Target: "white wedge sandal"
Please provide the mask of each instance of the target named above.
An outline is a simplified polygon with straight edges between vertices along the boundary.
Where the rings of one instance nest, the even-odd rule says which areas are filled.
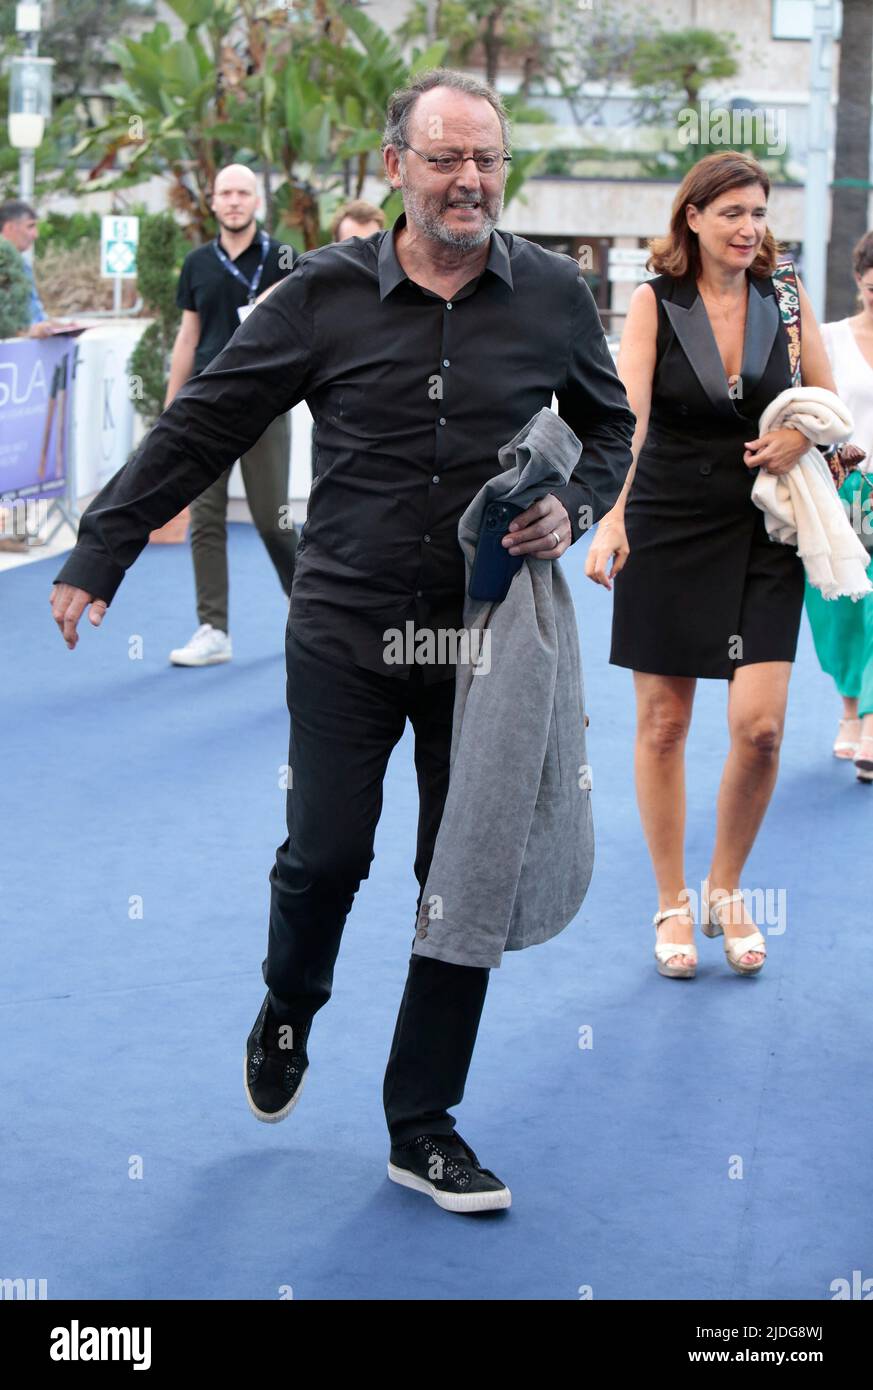
[[[741,957],[748,952],[756,952],[766,956],[766,944],[759,930],[740,937],[728,938],[718,917],[720,910],[731,903],[744,901],[742,892],[738,890],[717,900],[714,904],[710,904],[707,884],[703,906],[701,929],[708,937],[715,938],[724,934],[724,949],[728,964],[739,975],[753,975],[759,973],[765,963],[764,959],[754,965],[742,964]]]
[[[663,976],[675,978],[693,978],[696,972],[697,958],[697,951],[694,943],[676,943],[664,942],[659,944],[656,939],[655,954],[658,972]],[[692,915],[686,905],[657,912],[652,920],[656,930],[660,922],[671,916]],[[671,958],[680,955],[692,957],[695,963],[691,966],[671,966],[669,962]]]

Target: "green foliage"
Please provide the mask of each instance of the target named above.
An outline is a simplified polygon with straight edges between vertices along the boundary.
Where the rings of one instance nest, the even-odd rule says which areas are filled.
[[[545,152],[532,152],[516,151],[510,164],[504,192],[504,206],[508,205],[520,191],[526,179],[545,172]]]
[[[156,313],[167,322],[171,322],[173,335],[178,325],[179,313],[175,303],[176,287],[181,265],[190,247],[174,218],[169,213],[145,214],[141,220],[137,264],[138,288],[148,311]]]
[[[641,153],[635,157],[638,176],[681,180],[689,170],[703,158],[724,149],[732,149],[748,154],[763,166],[771,177],[788,178],[789,150],[774,154],[773,147],[765,142],[736,138],[725,144],[705,139],[698,141],[690,141],[678,149],[667,148],[651,153]]]
[[[189,245],[172,215],[161,213],[141,217],[138,255],[137,284],[148,312],[155,315],[155,320],[142,336],[132,354],[129,371],[142,382],[141,396],[135,398],[135,408],[151,425],[162,412],[171,353],[181,316],[175,302],[178,275]]]
[[[634,117],[643,125],[658,125],[691,131],[696,125],[701,139],[687,139],[677,150],[672,142],[661,150],[639,156],[638,167],[643,176],[681,179],[702,158],[720,149],[735,149],[748,153],[773,171],[785,174],[789,152],[776,155],[765,140],[730,137],[726,142],[711,130],[708,117],[724,109],[715,101],[705,108],[700,94],[708,84],[735,75],[739,68],[731,47],[736,36],[697,28],[659,32],[635,45],[630,70],[632,83],[640,95]]]
[[[334,76],[333,88],[338,107],[353,129],[363,130],[363,120],[372,113],[375,117],[375,148],[379,145],[387,102],[393,91],[418,73],[441,65],[448,49],[447,41],[438,41],[423,50],[413,49],[411,61],[407,62],[395,41],[362,11],[346,5],[342,9],[343,23],[357,38],[360,49],[348,43],[333,52]]]
[[[541,171],[545,176],[571,176],[573,172],[573,167],[580,155],[580,151],[565,147],[558,147],[544,152],[544,156]]]
[[[154,176],[169,180],[169,202],[193,244],[201,244],[215,233],[210,203],[216,171],[230,162],[243,162],[263,175],[266,191],[263,222],[271,233],[302,251],[326,242],[331,213],[343,198],[362,196],[366,175],[381,168],[380,144],[388,97],[415,73],[444,64],[450,46],[447,37],[407,53],[359,7],[336,0],[296,0],[270,5],[247,0],[165,0],[184,25],[181,35],[161,19],[133,35],[123,22],[130,0],[105,0],[104,9],[116,17],[109,30],[101,18],[99,100],[93,86],[63,108],[39,154],[37,168],[51,169],[53,178],[39,180],[38,188],[81,191],[86,169],[88,192],[131,188]],[[494,45],[512,46],[520,24],[529,39],[540,11],[520,3],[487,4],[478,0],[474,6],[483,35]],[[70,33],[88,9],[104,0],[67,0],[65,22]],[[382,203],[389,226],[402,205],[400,195],[390,191]],[[520,186],[522,164],[516,161],[509,176],[507,198]],[[499,11],[502,26],[495,30],[488,17]],[[6,166],[0,147],[0,183]],[[10,0],[0,0],[1,19]],[[11,179],[18,159],[8,163]]]
[[[468,65],[475,51],[480,47],[484,50],[486,73],[492,83],[497,78],[503,57],[529,53],[539,45],[546,27],[542,7],[518,0],[443,0],[439,6],[436,31],[438,38],[446,43],[449,65],[463,67]],[[427,35],[427,7],[423,0],[415,0],[404,22],[397,27],[396,34],[401,42]]]
[[[129,362],[129,372],[132,377],[139,378],[140,390],[134,398],[135,408],[151,427],[162,413],[169,366],[169,359],[172,349],[172,339],[168,344],[163,325],[156,320],[149,325],[139,340],[131,355]]]
[[[214,231],[209,202],[215,174],[222,165],[239,161],[262,171],[269,190],[264,220],[269,230],[302,251],[327,240],[327,227],[321,220],[344,195],[359,196],[369,161],[378,152],[387,96],[421,66],[437,66],[446,54],[444,42],[412,55],[411,66],[385,32],[357,8],[324,0],[310,13],[307,3],[258,15],[240,0],[168,0],[187,28],[184,37],[175,39],[162,21],[135,39],[128,37],[113,46],[121,78],[104,89],[114,103],[110,117],[98,128],[89,131],[70,154],[96,159],[89,182],[91,189],[128,187],[151,175],[171,176],[170,204],[182,215],[193,242],[204,242]],[[324,27],[322,10],[334,20],[329,31]],[[233,47],[226,36],[234,28]]]
[[[39,218],[39,235],[34,248],[35,254],[38,259],[50,248],[72,249],[85,241],[99,243],[101,232],[101,220],[99,214],[76,212],[70,215],[50,212]]]
[[[30,324],[29,302],[30,298],[30,284],[20,255],[10,242],[0,237],[0,338],[13,337]]]
[[[115,72],[114,60],[109,56],[110,42],[129,18],[145,19],[154,13],[154,5],[125,0],[61,0],[50,5],[42,4],[42,26],[39,36],[39,55],[54,59],[52,78],[53,118],[36,153],[35,169],[38,191],[71,185],[72,169],[64,180],[57,175],[64,164],[69,148],[81,134],[81,127],[90,123],[88,99],[96,95]],[[0,73],[0,198],[18,196],[19,151],[8,144],[7,124],[9,79],[6,70]],[[15,33],[15,0],[0,0],[0,50],[5,58],[23,52],[23,44]]]
[[[154,175],[175,178],[170,200],[192,226],[195,240],[204,240],[209,233],[209,193],[217,168],[232,161],[251,162],[258,151],[256,108],[233,66],[237,57],[225,40],[240,7],[234,0],[167,0],[188,28],[183,38],[174,40],[168,25],[161,20],[138,38],[124,37],[110,45],[120,79],[106,84],[103,93],[113,101],[109,117],[100,125],[88,130],[70,152],[72,159],[97,157],[88,182],[91,189],[130,187]]]
[[[631,59],[630,70],[632,83],[655,113],[672,112],[678,98],[685,98],[684,105],[692,106],[699,98],[702,88],[710,82],[735,75],[739,67],[731,51],[733,35],[719,34],[701,28],[688,28],[680,30],[659,31],[652,37],[637,42]]]

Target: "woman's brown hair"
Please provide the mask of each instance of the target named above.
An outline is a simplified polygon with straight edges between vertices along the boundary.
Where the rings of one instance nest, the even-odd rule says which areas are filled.
[[[859,277],[865,274],[873,265],[873,232],[866,232],[853,248],[852,256],[854,273]]]
[[[690,272],[696,277],[700,274],[701,264],[697,234],[688,226],[685,208],[692,203],[700,211],[716,198],[732,189],[760,183],[767,198],[770,191],[770,180],[764,168],[749,155],[736,151],[720,151],[703,158],[690,169],[682,181],[673,203],[669,234],[649,240],[650,257],[646,268],[679,279]],[[761,277],[770,275],[776,266],[779,246],[768,227],[759,250],[749,268],[752,274]]]

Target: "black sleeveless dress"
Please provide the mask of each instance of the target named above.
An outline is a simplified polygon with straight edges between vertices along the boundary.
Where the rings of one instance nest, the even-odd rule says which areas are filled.
[[[693,275],[677,279],[662,274],[649,281],[658,301],[657,356],[648,429],[626,505],[626,526],[631,555],[615,579],[611,663],[644,672],[676,676],[730,679],[737,666],[768,661],[794,661],[804,596],[804,568],[793,547],[769,540],[762,512],[750,499],[757,472],[743,463],[744,443],[758,437],[760,415],[773,398],[791,385],[788,343],[771,279],[747,273],[749,293],[740,382],[731,393],[708,316]]]

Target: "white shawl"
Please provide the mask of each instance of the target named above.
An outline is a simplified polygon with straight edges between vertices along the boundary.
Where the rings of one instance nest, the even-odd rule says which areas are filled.
[[[788,472],[778,475],[760,470],[751,491],[752,500],[765,514],[766,529],[772,540],[795,546],[806,570],[808,580],[827,600],[845,596],[857,600],[873,590],[866,573],[870,557],[853,529],[836,490],[827,465],[818,449],[811,446]],[[781,392],[766,408],[759,420],[759,436],[770,430],[791,427],[802,431],[814,445],[845,441],[853,430],[853,420],[846,406],[833,392],[821,387],[794,387]]]

